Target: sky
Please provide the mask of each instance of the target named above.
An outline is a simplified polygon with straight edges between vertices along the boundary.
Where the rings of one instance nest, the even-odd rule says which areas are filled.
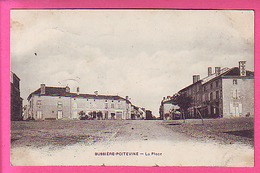
[[[254,71],[254,11],[224,10],[11,10],[11,69],[20,79],[21,96],[24,100],[23,104],[27,104],[27,98],[30,93],[39,88],[42,82],[49,86],[70,86],[72,92],[76,92],[76,87],[80,87],[80,93],[88,93],[92,94],[97,90],[99,94],[118,95],[122,97],[129,96],[133,104],[151,110],[155,116],[159,116],[159,108],[162,98],[173,94],[192,83],[192,75],[198,74],[202,78],[207,76],[207,67],[238,67],[238,61],[245,60],[247,70]]]

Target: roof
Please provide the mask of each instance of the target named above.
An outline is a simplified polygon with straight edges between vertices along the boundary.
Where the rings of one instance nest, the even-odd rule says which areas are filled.
[[[234,67],[232,68],[217,76],[216,76],[213,78],[207,81],[204,81],[203,84],[207,83],[211,81],[216,80],[220,78],[226,78],[230,77],[235,78],[233,77],[239,78],[243,78],[254,77],[254,72],[246,70],[246,76],[240,76],[240,71],[238,67]]]
[[[172,99],[168,100],[166,100],[164,101],[163,99],[162,104],[169,104],[167,103],[171,104],[175,104],[173,102],[175,101]]]
[[[10,72],[11,78],[16,78],[16,80],[20,81],[20,78],[12,71]]]
[[[115,95],[104,95],[86,94],[80,94],[68,92],[66,92],[66,87],[50,87],[46,86],[45,89],[45,94],[41,94],[41,88],[38,89],[33,92],[29,95],[27,99],[29,100],[32,96],[33,95],[50,96],[61,96],[66,97],[81,98],[85,98],[100,99],[117,100],[125,100],[129,103],[131,103],[130,101],[122,97]]]
[[[225,74],[222,76],[239,76],[240,78],[240,71],[238,67],[235,67],[230,70]],[[254,72],[246,70],[246,76],[244,77],[250,77],[248,76],[253,77],[254,76]]]
[[[196,82],[191,84],[184,88],[179,91],[180,92],[181,92],[189,88],[202,82],[202,80],[200,80]]]
[[[254,77],[254,72],[246,70],[246,76],[240,76],[240,72],[239,67],[234,67],[230,69],[229,68],[225,68],[221,69],[221,71],[219,75],[215,75],[217,74],[215,73],[200,80],[195,83],[192,84],[180,90],[179,92],[181,92],[199,83],[200,81],[203,84],[207,83],[214,80],[221,78],[230,77],[238,77],[243,78]]]

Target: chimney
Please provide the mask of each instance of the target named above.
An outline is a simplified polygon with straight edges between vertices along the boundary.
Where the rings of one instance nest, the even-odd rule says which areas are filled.
[[[41,89],[41,94],[40,92],[41,95],[45,94],[45,84],[42,84],[40,85]]]
[[[208,67],[208,76],[212,75],[212,67]]]
[[[219,67],[215,67],[215,71],[216,75],[219,75],[220,73],[221,68]]]
[[[126,100],[129,100],[129,96],[126,96]]]
[[[240,76],[246,76],[246,61],[239,61],[239,66]]]
[[[70,89],[68,85],[67,85],[65,89],[68,94],[70,91]]]
[[[79,95],[79,87],[77,87],[77,95]]]
[[[165,97],[163,97],[163,100],[165,100]]]
[[[196,75],[193,75],[193,83],[196,83]]]
[[[200,75],[197,75],[197,81],[201,80],[200,79]]]
[[[200,79],[200,75],[193,75],[193,83],[195,83],[199,81]]]
[[[98,95],[98,91],[96,91],[94,92],[97,97]]]

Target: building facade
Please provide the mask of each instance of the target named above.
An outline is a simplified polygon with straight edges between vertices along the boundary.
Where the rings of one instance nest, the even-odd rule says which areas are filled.
[[[95,94],[80,94],[78,89],[78,93],[71,93],[69,87],[48,87],[44,85],[46,84],[41,84],[41,87],[29,95],[28,99],[29,103],[29,117],[33,117],[35,120],[66,119],[79,119],[81,113],[83,113],[90,116],[94,119],[131,119],[131,103],[128,99],[128,97],[124,98],[119,96],[105,95],[99,95],[97,91]]]
[[[133,105],[131,105],[131,119],[134,120],[140,120],[145,119],[146,115],[146,113],[145,108],[143,108]]]
[[[159,113],[160,115],[160,119],[165,120],[172,120],[177,119],[175,112],[178,111],[179,111],[179,107],[172,98],[173,97],[168,96],[166,98],[165,96],[161,102]]]
[[[13,121],[22,120],[22,104],[23,100],[20,96],[20,80],[18,76],[15,73],[11,72],[10,75],[10,91],[11,99],[10,106],[11,106],[10,110],[11,120]]]
[[[254,116],[254,72],[246,70],[245,61],[240,61],[238,67],[229,68],[225,68],[215,67],[215,71],[216,72],[212,73],[212,67],[208,67],[208,76],[202,79],[201,80],[199,75],[194,75],[192,84],[180,90],[178,93],[186,96],[191,98],[191,105],[188,109],[188,111],[185,116],[187,118],[201,118],[199,117],[208,118],[230,117],[247,116]]]

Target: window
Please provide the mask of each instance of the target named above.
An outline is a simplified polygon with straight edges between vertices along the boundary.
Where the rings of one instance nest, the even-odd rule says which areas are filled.
[[[206,86],[204,86],[204,92],[206,92]]]
[[[216,81],[216,87],[220,86],[219,85],[219,81]]]
[[[114,103],[111,103],[111,108],[114,108]]]
[[[209,99],[209,95],[207,94],[203,95],[205,96],[205,101],[208,101]]]
[[[211,91],[210,96],[210,101],[214,100],[213,99],[213,93]]]
[[[37,107],[40,108],[41,106],[41,100],[37,100]]]
[[[77,109],[77,103],[75,101],[72,106],[73,109]]]
[[[216,91],[216,99],[219,99],[219,91]]]
[[[238,90],[236,89],[234,89],[232,95],[233,95],[233,99],[238,99],[239,95]]]
[[[63,106],[61,101],[60,100],[57,104],[57,108],[62,108],[62,106]]]
[[[237,85],[237,79],[233,79],[233,85]]]
[[[210,84],[210,89],[213,89],[213,83]]]
[[[108,109],[108,103],[105,103],[105,109]]]

